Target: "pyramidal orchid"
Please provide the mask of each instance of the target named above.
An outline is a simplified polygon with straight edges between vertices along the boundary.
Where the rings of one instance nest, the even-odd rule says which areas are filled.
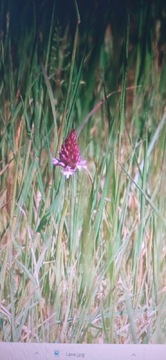
[[[78,144],[76,130],[72,129],[63,144],[59,152],[59,159],[55,158],[52,159],[52,164],[56,166],[60,166],[63,168],[62,173],[68,178],[72,175],[78,170],[76,169],[83,169],[81,168],[87,169],[86,162],[86,160],[82,159],[81,155],[80,154],[80,149]]]

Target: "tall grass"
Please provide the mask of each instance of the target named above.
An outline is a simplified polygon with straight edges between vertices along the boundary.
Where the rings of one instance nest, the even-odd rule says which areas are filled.
[[[1,341],[100,343],[148,343],[165,342],[165,299],[166,247],[165,242],[166,220],[165,186],[166,164],[165,148],[166,142],[164,105],[166,68],[164,63],[159,67],[157,61],[157,54],[153,52],[157,41],[155,32],[150,39],[141,35],[147,19],[144,12],[140,14],[138,25],[139,42],[129,52],[130,36],[130,19],[128,15],[122,39],[123,47],[119,72],[115,80],[113,57],[114,39],[109,25],[95,57],[95,67],[89,74],[88,67],[92,70],[88,34],[85,43],[81,43],[79,32],[80,20],[79,10],[76,5],[77,22],[73,41],[68,31],[61,33],[61,29],[55,23],[55,14],[53,10],[47,42],[42,41],[42,32],[36,41],[35,27],[21,37],[18,52],[17,64],[14,64],[10,19],[1,43],[1,95],[0,99],[1,135],[0,151],[1,157],[1,179],[0,206],[1,210],[0,283],[0,337]],[[51,159],[58,151],[71,126],[77,128],[82,155],[86,160],[92,181],[84,169],[66,180],[59,168],[53,169]],[[30,52],[30,43],[34,45]],[[112,96],[106,96],[113,90]],[[150,40],[151,48],[147,48]]]

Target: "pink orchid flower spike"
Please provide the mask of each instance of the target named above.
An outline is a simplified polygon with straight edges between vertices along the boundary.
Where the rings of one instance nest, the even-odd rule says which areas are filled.
[[[66,177],[67,179],[72,175],[79,169],[79,170],[83,168],[87,170],[86,161],[87,160],[82,159],[81,155],[80,154],[80,149],[78,144],[76,130],[72,129],[66,139],[62,146],[60,151],[59,152],[59,159],[55,158],[52,159],[52,164],[56,166],[60,166],[63,168],[62,172]]]

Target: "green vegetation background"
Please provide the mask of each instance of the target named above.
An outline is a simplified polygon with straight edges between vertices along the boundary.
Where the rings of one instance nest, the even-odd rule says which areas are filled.
[[[166,337],[166,185],[166,126],[165,100],[166,94],[166,44],[164,33],[166,22],[166,4],[161,1],[118,2],[114,1],[56,1],[33,1],[25,2],[8,0],[0,3],[0,202],[0,341],[98,343],[166,343]],[[87,161],[87,165],[91,178],[83,169],[66,181],[59,168],[53,169],[51,160],[58,152],[71,127],[76,128],[82,155]]]

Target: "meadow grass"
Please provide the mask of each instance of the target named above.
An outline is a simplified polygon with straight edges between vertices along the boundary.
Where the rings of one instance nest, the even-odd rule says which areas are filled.
[[[108,25],[102,43],[97,52],[93,71],[89,72],[91,53],[88,42],[82,45],[79,35],[79,10],[76,6],[77,20],[74,41],[66,31],[62,36],[59,26],[55,25],[53,11],[47,43],[36,44],[34,28],[20,38],[18,50],[18,64],[14,65],[10,29],[7,30],[1,45],[1,68],[3,76],[1,80],[0,120],[1,134],[0,152],[1,156],[0,201],[1,216],[0,221],[1,240],[0,253],[0,329],[0,341],[92,343],[165,343],[166,244],[165,240],[166,226],[165,178],[166,174],[166,135],[165,128],[166,116],[164,112],[166,66],[157,66],[157,56],[153,51],[155,36],[151,40],[151,50],[147,46],[147,37],[137,44],[134,50],[129,51],[130,37],[130,22],[128,17],[123,38],[123,49],[119,74],[115,80],[114,45],[112,34]],[[60,168],[53,168],[51,160],[57,153],[72,126],[76,128],[83,158],[87,159],[87,166],[91,176],[84,169],[67,179],[62,175]],[[138,33],[142,39],[144,17],[141,13]],[[30,53],[30,43],[35,45]]]

